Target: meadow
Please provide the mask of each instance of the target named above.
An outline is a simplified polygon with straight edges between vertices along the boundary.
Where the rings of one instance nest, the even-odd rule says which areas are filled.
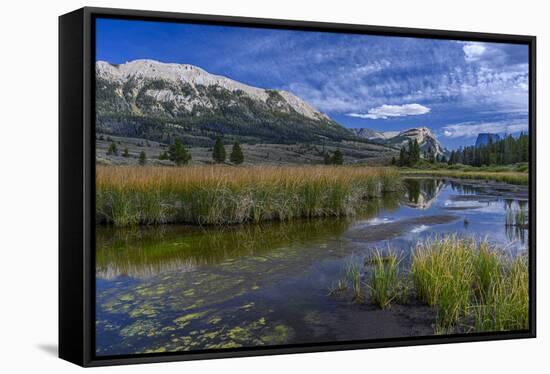
[[[527,185],[529,182],[528,163],[521,163],[504,166],[485,166],[477,167],[459,164],[453,165],[439,164],[432,164],[424,162],[412,168],[404,167],[399,169],[401,174],[406,175],[423,175],[447,177],[462,179],[472,179],[501,182],[519,185]]]
[[[205,225],[222,225],[273,220],[286,221],[297,218],[330,217],[344,217],[356,215],[367,200],[380,197],[385,193],[399,190],[401,186],[399,172],[395,168],[373,167],[320,166],[245,166],[209,165],[180,168],[156,166],[107,166],[97,165],[96,170],[96,222],[118,226],[147,225],[173,223],[181,223]]]

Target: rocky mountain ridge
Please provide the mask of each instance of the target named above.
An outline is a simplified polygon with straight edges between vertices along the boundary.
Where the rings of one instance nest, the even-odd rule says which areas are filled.
[[[266,89],[250,86],[222,76],[211,74],[193,65],[164,63],[152,60],[137,60],[118,65],[102,61],[96,62],[96,100],[97,116],[96,127],[101,132],[113,135],[143,137],[165,142],[167,136],[191,135],[190,139],[197,142],[220,135],[229,135],[252,141],[268,141],[278,143],[301,141],[318,141],[324,139],[339,141],[354,138],[352,133],[298,97],[287,91]]]
[[[421,151],[426,155],[440,156],[444,155],[446,151],[437,138],[428,127],[420,127],[412,128],[399,132],[379,132],[366,128],[352,129],[354,133],[358,136],[373,140],[385,145],[393,147],[398,149],[407,144],[409,140],[417,140],[420,146]]]

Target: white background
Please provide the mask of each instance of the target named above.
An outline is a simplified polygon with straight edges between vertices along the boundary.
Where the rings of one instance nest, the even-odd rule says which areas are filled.
[[[544,0],[482,1],[478,0],[432,1],[416,0],[338,1],[260,0],[142,1],[34,1],[9,0],[3,2],[0,26],[0,103],[0,371],[4,373],[27,372],[73,372],[79,370],[76,366],[56,358],[57,340],[57,66],[57,16],[85,5],[304,20],[534,35],[538,36],[538,213],[538,338],[529,340],[474,343],[251,358],[117,367],[94,369],[95,373],[187,372],[216,373],[337,373],[347,369],[361,372],[464,373],[476,372],[513,373],[537,373],[550,366],[549,321],[549,256],[543,243],[549,239],[548,227],[550,206],[548,173],[550,136],[548,65],[550,60],[550,22]]]

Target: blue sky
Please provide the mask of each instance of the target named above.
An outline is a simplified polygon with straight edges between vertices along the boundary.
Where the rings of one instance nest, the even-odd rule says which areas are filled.
[[[528,130],[528,47],[523,45],[344,34],[298,31],[105,19],[98,19],[96,29],[96,59],[120,64],[135,59],[152,59],[161,61],[196,65],[211,73],[222,75],[253,86],[291,91],[346,127],[366,127],[381,131],[397,131],[418,126],[426,126],[432,129],[444,145],[450,148],[473,144],[478,132],[517,133]]]

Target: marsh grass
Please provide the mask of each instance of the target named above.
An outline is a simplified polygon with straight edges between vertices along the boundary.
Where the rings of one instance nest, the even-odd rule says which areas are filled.
[[[524,330],[529,328],[529,278],[528,265],[525,258],[519,258],[508,263],[506,267],[500,269],[497,278],[492,281],[490,285],[483,294],[479,296],[478,302],[474,305],[473,310],[475,317],[475,331],[493,331]]]
[[[443,169],[405,169],[400,170],[401,174],[406,175],[423,175],[447,177],[462,179],[471,179],[492,181],[501,182],[518,185],[527,185],[529,182],[529,176],[527,172],[517,171],[491,171],[491,169],[485,170],[473,170],[467,169],[463,170]]]
[[[355,261],[351,261],[346,263],[342,270],[341,275],[337,282],[329,288],[329,295],[334,295],[346,292],[351,290],[352,294],[352,302],[359,302],[365,299],[362,293],[361,268]]]
[[[368,284],[370,291],[370,295],[374,303],[378,305],[382,309],[388,308],[393,300],[394,301],[399,295],[399,280],[398,267],[400,261],[395,253],[391,252],[384,256],[381,251],[376,249],[367,263],[372,267]]]
[[[98,166],[96,170],[96,216],[99,223],[113,224],[117,226],[129,226],[141,224],[184,223],[206,225],[220,225],[273,220],[287,221],[297,218],[352,216],[358,213],[366,200],[380,197],[386,192],[396,191],[400,185],[398,172],[393,168],[361,167],[302,166],[296,167],[265,166],[259,167],[235,167],[219,165],[206,166],[174,167],[147,166],[143,167],[121,166]]]
[[[458,326],[464,327],[468,320],[473,318],[475,326],[466,326],[467,329],[476,331],[515,330],[528,328],[528,267],[524,257],[512,258],[492,248],[485,241],[477,245],[476,241],[449,236],[441,239],[435,239],[419,245],[414,252],[411,268],[411,273],[416,294],[419,299],[436,308],[437,312],[436,332],[441,333],[453,331]]]
[[[411,268],[411,274],[418,299],[437,308],[437,329],[445,330],[457,323],[460,317],[466,315],[472,293],[474,270],[474,260],[471,249],[471,243],[451,236],[443,239],[419,244],[414,253]]]
[[[368,279],[367,287],[370,291],[370,301],[383,309],[390,307],[392,303],[406,304],[412,296],[436,309],[435,334],[445,333],[526,330],[529,326],[529,270],[527,260],[525,256],[513,257],[501,250],[491,247],[486,241],[480,242],[452,235],[443,237],[438,237],[419,243],[413,252],[411,262],[405,266],[400,266],[402,260],[394,252],[384,255],[377,250],[364,261],[365,273]],[[361,269],[356,268],[352,271],[346,270],[348,274],[361,274]]]

